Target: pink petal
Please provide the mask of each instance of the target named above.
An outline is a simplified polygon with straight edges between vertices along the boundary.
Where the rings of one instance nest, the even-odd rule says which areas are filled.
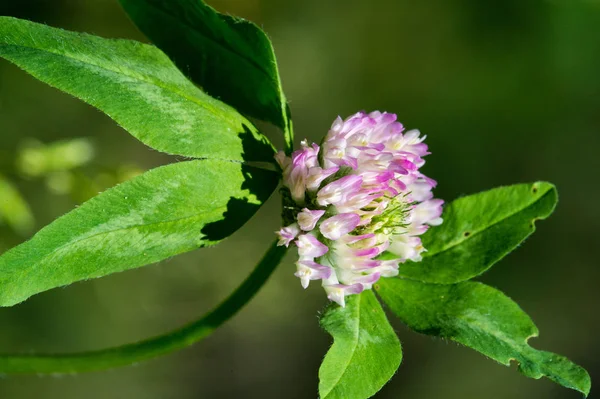
[[[310,234],[304,234],[299,236],[295,242],[298,248],[299,255],[302,257],[311,258],[316,258],[322,256],[328,252],[328,247],[320,242],[316,237]]]
[[[332,240],[336,240],[354,230],[360,222],[360,216],[354,213],[342,213],[329,218],[322,222],[319,228],[322,234],[327,238]]]
[[[326,211],[324,210],[310,210],[305,208],[297,215],[298,224],[302,230],[306,231],[310,231],[315,228],[316,224]]]

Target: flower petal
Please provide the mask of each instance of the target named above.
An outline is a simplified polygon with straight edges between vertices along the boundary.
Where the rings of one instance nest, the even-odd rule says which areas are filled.
[[[319,228],[322,234],[327,238],[333,240],[337,240],[344,235],[348,234],[356,228],[360,222],[360,216],[354,213],[342,213],[329,218],[322,222]]]

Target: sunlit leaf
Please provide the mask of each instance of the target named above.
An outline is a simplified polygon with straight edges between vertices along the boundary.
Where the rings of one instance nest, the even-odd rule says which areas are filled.
[[[253,117],[271,122],[284,129],[286,133],[286,142],[290,149],[292,141],[289,112],[282,89],[276,61],[272,45],[265,33],[253,23],[244,19],[221,14],[200,0],[120,0],[125,10],[140,29],[179,66],[181,70],[210,94],[233,106],[243,113]]]
[[[245,223],[269,196],[277,184],[277,175],[273,172],[246,166],[240,163],[215,160],[196,160],[159,167],[102,193],[44,228],[29,241],[0,256],[0,306],[14,305],[37,293],[82,280],[99,277],[156,262],[183,252],[214,244],[230,235]]]
[[[563,386],[588,394],[591,382],[588,374],[584,369],[561,356],[532,348],[527,342],[530,338],[538,336],[538,330],[529,317],[509,298],[499,291],[483,284],[474,282],[466,282],[450,285],[429,284],[395,278],[381,279],[377,285],[378,293],[384,301],[403,322],[415,331],[452,340],[469,347],[507,366],[514,360],[519,364],[519,371],[528,377],[538,379],[544,376]]]
[[[167,56],[155,47],[128,40],[114,40],[66,31],[31,22],[8,17],[0,17],[0,56],[14,63],[40,80],[79,98],[104,112],[142,142],[160,151],[192,157],[246,161],[271,161],[274,151],[266,138],[258,133],[253,125],[232,108],[201,91],[180,72]]]
[[[444,223],[440,226],[431,228],[423,237],[423,244],[427,250],[421,262],[406,262],[400,266],[400,276],[415,280],[432,283],[450,284],[467,280],[479,275],[516,248],[520,243],[535,231],[535,222],[548,217],[554,210],[558,198],[556,189],[552,184],[544,182],[530,183],[497,188],[457,199],[445,207],[443,215]]]
[[[319,393],[321,399],[360,399],[370,397],[379,391],[395,373],[402,361],[402,352],[400,343],[396,334],[390,325],[382,308],[372,291],[368,290],[358,295],[348,296],[345,308],[332,304],[321,319],[321,324],[324,329],[333,336],[334,342],[326,356],[319,371]]]

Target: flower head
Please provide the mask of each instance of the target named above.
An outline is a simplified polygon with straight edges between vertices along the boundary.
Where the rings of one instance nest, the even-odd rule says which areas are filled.
[[[420,261],[423,248],[420,237],[430,226],[440,225],[443,200],[433,199],[432,190],[437,184],[418,170],[426,163],[422,158],[430,153],[418,130],[405,131],[394,114],[375,112],[368,114],[360,112],[344,120],[337,118],[320,146],[303,141],[301,147],[288,158],[281,152],[276,155],[276,159],[283,171],[283,183],[289,192],[286,208],[292,209],[293,219],[277,233],[280,238],[279,245],[295,244],[299,254],[296,275],[305,289],[312,280],[321,280],[329,299],[344,307],[346,296],[370,289],[379,278],[397,276],[400,263],[407,261]]]

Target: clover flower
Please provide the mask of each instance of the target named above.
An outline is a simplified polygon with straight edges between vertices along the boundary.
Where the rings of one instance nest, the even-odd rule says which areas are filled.
[[[368,290],[381,277],[391,277],[398,274],[399,264],[408,260],[420,262],[423,248],[420,237],[430,226],[441,225],[442,200],[433,198],[432,190],[437,183],[418,171],[425,162],[422,158],[430,152],[418,130],[405,131],[395,114],[376,112],[368,114],[360,112],[344,120],[337,118],[320,146],[303,141],[301,148],[288,157],[281,151],[275,157],[283,171],[284,197],[284,220],[288,225],[277,232],[280,245],[296,244],[299,256],[295,275],[301,280],[301,285],[306,288],[311,280],[321,280],[329,299],[344,307],[346,296]]]

